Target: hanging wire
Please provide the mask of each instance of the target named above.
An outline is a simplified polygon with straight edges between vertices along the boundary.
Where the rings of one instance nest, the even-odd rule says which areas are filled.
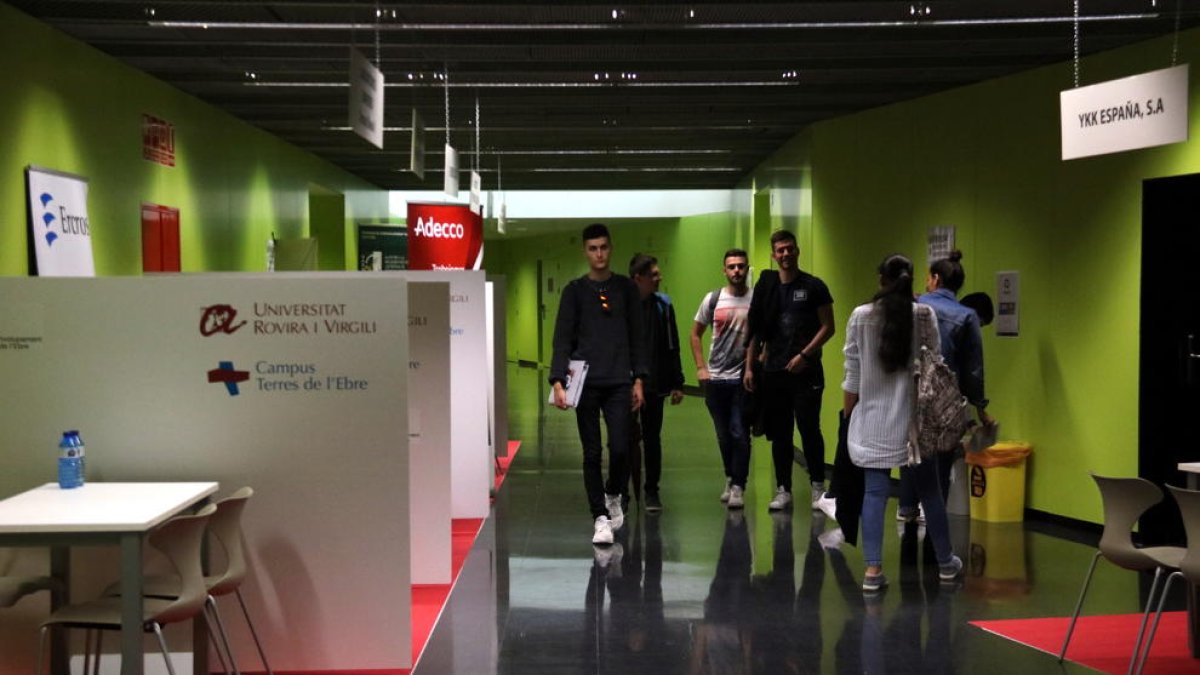
[[[1172,67],[1176,66],[1178,62],[1179,42],[1179,36],[1181,25],[1181,12],[1182,0],[1176,0],[1176,6],[1173,43],[1171,62]]]
[[[375,66],[382,71],[381,54],[380,29],[381,13],[380,5],[377,1],[375,4],[375,32],[374,36],[375,40]]]
[[[445,141],[445,145],[450,146],[450,88],[448,70],[448,65],[444,64],[443,76],[444,90]]]
[[[1080,53],[1081,49],[1080,30],[1080,0],[1073,0],[1074,13],[1073,32],[1073,49],[1074,57],[1073,61],[1074,81],[1074,87],[1078,88],[1080,84]]]
[[[481,124],[479,95],[476,91],[475,104],[475,146],[474,144],[475,156],[473,166],[477,174],[480,170],[480,156],[481,152],[480,137],[481,132],[480,130]]]

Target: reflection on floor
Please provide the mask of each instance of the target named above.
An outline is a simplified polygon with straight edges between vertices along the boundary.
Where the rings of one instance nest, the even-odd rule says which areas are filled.
[[[885,567],[893,585],[881,594],[866,597],[861,589],[862,552],[828,534],[836,526],[807,507],[807,494],[798,493],[795,510],[770,515],[765,507],[772,493],[769,449],[757,439],[745,512],[728,512],[717,498],[724,481],[710,421],[702,400],[693,396],[666,411],[661,514],[649,515],[634,506],[612,549],[594,549],[580,470],[581,458],[573,414],[545,408],[546,386],[539,370],[510,367],[510,434],[524,443],[416,670],[417,675],[508,673],[1013,673],[1072,673],[1095,672],[969,626],[971,620],[1064,616],[1071,612],[1094,548],[1017,524],[990,524],[952,517],[954,547],[967,562],[966,574],[957,584],[941,584],[921,527],[897,523],[885,536]],[[1138,612],[1150,582],[1102,562],[1097,569],[1084,611],[1085,615]],[[805,485],[804,469],[796,466],[795,485]],[[886,516],[894,519],[894,500]]]

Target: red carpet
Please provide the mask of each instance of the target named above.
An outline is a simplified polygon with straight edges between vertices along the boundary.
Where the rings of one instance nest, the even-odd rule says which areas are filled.
[[[1067,655],[1068,660],[1107,673],[1121,674],[1126,673],[1132,653],[1133,645],[1142,614],[1082,616],[1078,619]],[[1200,660],[1190,658],[1187,647],[1186,612],[1165,612],[1159,625],[1150,656],[1143,671],[1148,675],[1197,674],[1200,670]],[[984,630],[1019,643],[1057,656],[1066,633],[1069,617],[984,621],[969,622]]]
[[[413,661],[414,665],[418,663],[422,652],[464,564],[468,554],[483,523],[483,519],[455,519],[452,523],[452,583],[447,585],[414,585],[412,589],[412,631]],[[509,441],[507,456],[497,458],[497,469],[494,488],[498,491],[503,483],[512,461],[520,446],[520,441]]]

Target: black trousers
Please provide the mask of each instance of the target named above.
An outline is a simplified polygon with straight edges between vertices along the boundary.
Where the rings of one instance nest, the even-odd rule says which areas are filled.
[[[592,518],[608,514],[605,502],[605,494],[621,494],[628,481],[628,468],[627,463],[631,413],[631,384],[597,386],[586,384],[576,408],[577,425],[583,450],[583,479]],[[609,474],[607,482],[603,479],[602,462],[602,442],[600,428],[601,413],[604,418],[609,448]]]
[[[646,395],[643,406],[636,414],[635,424],[639,425],[644,463],[644,493],[658,493],[662,469],[662,442],[661,435],[666,397],[650,393]]]
[[[767,434],[772,444],[772,453],[777,485],[792,492],[793,436],[792,428],[793,420],[800,434],[802,447],[811,482],[825,482],[825,446],[820,427],[820,414],[824,385],[820,372],[808,372],[797,375],[781,372],[763,372],[763,394],[765,398]]]

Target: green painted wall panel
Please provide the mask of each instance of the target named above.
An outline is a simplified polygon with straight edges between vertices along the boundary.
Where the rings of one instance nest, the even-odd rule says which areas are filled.
[[[0,143],[0,258],[0,275],[27,274],[24,167],[32,164],[83,175],[90,180],[89,210],[97,275],[140,274],[140,204],[146,201],[180,208],[183,271],[265,270],[265,242],[273,231],[279,238],[308,236],[308,190],[311,183],[346,196],[345,220],[386,218],[386,193],[309,154],[109,57],[5,5],[0,5],[0,66],[6,74],[0,81],[0,123],[6,132]],[[167,168],[142,159],[141,126],[143,112],[167,120],[176,126],[176,167]]]
[[[854,305],[869,298],[877,282],[875,267],[887,252],[907,252],[925,272],[925,240],[928,227],[955,225],[968,276],[963,293],[982,289],[994,295],[996,271],[1021,271],[1021,336],[1003,339],[984,329],[988,391],[1004,437],[1028,440],[1036,447],[1029,469],[1027,505],[1049,512],[1099,522],[1099,499],[1086,471],[1124,475],[1137,474],[1137,373],[1140,261],[1141,182],[1147,178],[1200,171],[1200,144],[1195,142],[1062,163],[1059,158],[1058,91],[1070,86],[1070,66],[1062,64],[812,126],[810,143],[789,144],[755,172],[743,189],[760,192],[767,183],[782,191],[803,188],[810,167],[813,198],[813,258],[801,264],[826,279],[834,295],[840,329]],[[1166,67],[1169,37],[1084,60],[1084,84]],[[830,385],[825,402],[824,427],[830,434],[841,402],[840,333],[830,343],[826,363]],[[1200,52],[1200,31],[1182,34],[1180,62],[1186,62]],[[796,176],[789,185],[771,181],[788,163]],[[1192,86],[1191,109],[1200,103]]]

